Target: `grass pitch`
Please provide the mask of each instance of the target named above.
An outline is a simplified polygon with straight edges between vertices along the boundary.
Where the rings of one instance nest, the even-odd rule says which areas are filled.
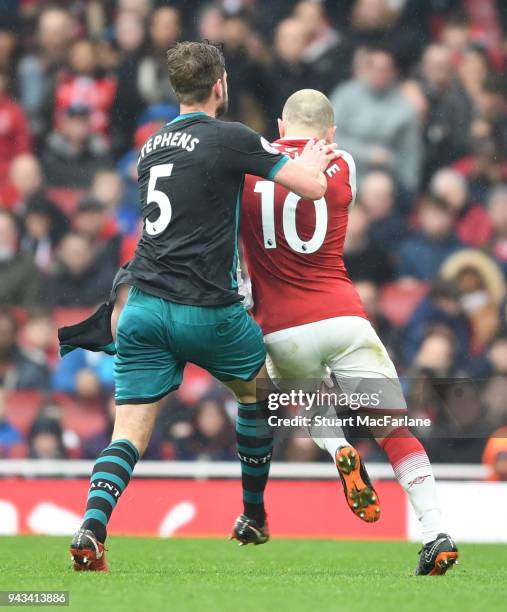
[[[28,537],[0,537],[0,590],[69,590],[71,610],[143,611],[244,612],[284,611],[403,612],[443,609],[454,612],[503,611],[507,600],[507,545],[464,545],[460,547],[460,564],[442,577],[414,577],[412,573],[417,561],[418,545],[399,542],[369,542],[302,540],[274,540],[263,546],[238,547],[236,543],[218,539],[192,539],[110,538],[108,556],[111,574],[73,573],[70,569],[68,550],[69,538]]]

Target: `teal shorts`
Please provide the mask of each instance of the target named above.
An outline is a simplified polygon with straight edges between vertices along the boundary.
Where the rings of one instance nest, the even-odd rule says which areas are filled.
[[[116,344],[117,351],[114,368],[116,390],[115,395],[117,404],[135,404],[155,402],[180,386],[186,362],[191,362],[203,368],[221,381],[241,380],[246,381],[253,379],[265,362],[266,353],[261,330],[239,302],[221,307],[206,307],[179,304],[153,296],[133,287],[118,322]]]

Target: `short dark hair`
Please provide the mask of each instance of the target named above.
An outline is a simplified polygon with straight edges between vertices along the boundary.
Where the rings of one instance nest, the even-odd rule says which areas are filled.
[[[168,70],[171,84],[180,103],[187,104],[203,102],[209,98],[212,88],[216,81],[224,76],[225,68],[225,61],[221,48],[204,40],[203,42],[184,42],[175,44],[167,53]]]

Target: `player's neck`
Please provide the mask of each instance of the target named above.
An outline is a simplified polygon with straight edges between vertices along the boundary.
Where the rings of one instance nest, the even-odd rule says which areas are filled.
[[[210,104],[203,103],[205,104],[193,105],[180,105],[180,115],[184,115],[194,113],[203,113],[213,118],[216,118],[216,113],[217,109],[215,103],[208,103]]]

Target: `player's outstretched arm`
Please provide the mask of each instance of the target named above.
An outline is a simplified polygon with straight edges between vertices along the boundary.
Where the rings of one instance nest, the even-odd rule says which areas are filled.
[[[322,140],[318,141],[310,140],[305,147],[300,157],[296,160],[291,160],[284,165],[275,176],[274,181],[282,185],[291,191],[306,199],[317,200],[324,196],[327,189],[327,182],[324,172],[331,161],[340,157],[341,153],[337,152],[335,143],[329,144]]]

